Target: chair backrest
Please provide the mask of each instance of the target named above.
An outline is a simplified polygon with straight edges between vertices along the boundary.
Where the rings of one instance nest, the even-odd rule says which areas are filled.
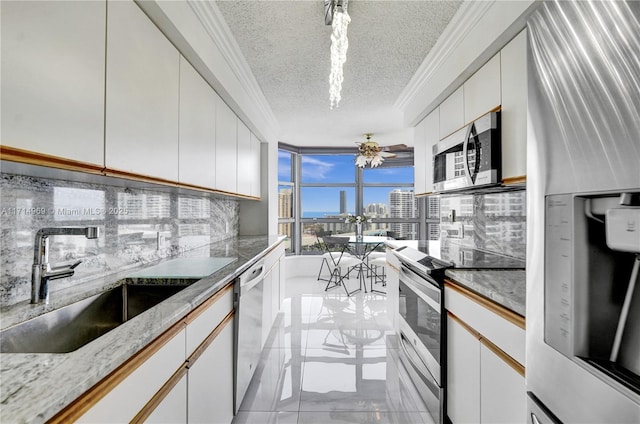
[[[346,249],[348,245],[349,241],[349,237],[331,236],[324,236],[322,238],[326,246],[331,250],[335,251],[337,250],[342,251]]]
[[[334,266],[338,266],[343,256],[348,248],[349,237],[329,236],[322,237],[323,243],[328,252],[332,253],[330,256],[332,263],[333,261]]]
[[[324,253],[328,252],[327,246],[325,244],[323,240],[323,237],[331,235],[331,231],[326,231],[321,229],[315,231],[316,241],[315,245],[320,251]]]
[[[386,233],[387,237],[388,237],[395,240],[403,240],[407,238],[403,237],[400,237],[397,232],[391,231],[387,231]]]

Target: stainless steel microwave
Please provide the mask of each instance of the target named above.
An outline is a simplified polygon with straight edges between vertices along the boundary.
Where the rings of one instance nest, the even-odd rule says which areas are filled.
[[[500,112],[490,112],[444,139],[433,146],[433,188],[435,193],[440,193],[493,185],[501,184],[501,145]]]

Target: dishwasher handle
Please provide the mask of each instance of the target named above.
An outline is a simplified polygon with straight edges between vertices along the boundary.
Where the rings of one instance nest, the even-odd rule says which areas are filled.
[[[242,292],[245,292],[249,290],[259,283],[263,278],[266,272],[266,270],[263,262],[260,262],[244,273],[240,277],[240,287]]]

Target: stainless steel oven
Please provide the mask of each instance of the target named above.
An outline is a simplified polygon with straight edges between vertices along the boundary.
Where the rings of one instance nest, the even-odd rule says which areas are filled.
[[[446,357],[445,350],[446,342],[445,338],[446,326],[442,325],[444,321],[444,314],[443,289],[436,280],[425,274],[419,274],[408,264],[402,263],[400,271],[399,287],[400,342],[404,354],[399,356],[417,388],[418,387],[429,412],[437,423],[445,422],[446,415],[445,408],[445,374],[446,366],[443,362]]]

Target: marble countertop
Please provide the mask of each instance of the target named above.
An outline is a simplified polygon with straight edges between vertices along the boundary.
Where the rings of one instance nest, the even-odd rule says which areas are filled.
[[[526,294],[526,272],[523,270],[463,270],[449,269],[445,271],[445,275],[460,285],[465,287],[502,306],[522,316],[525,316]]]
[[[180,258],[238,258],[213,273],[197,281],[170,298],[121,325],[103,336],[72,352],[61,354],[22,354],[0,353],[0,421],[10,423],[36,423],[45,422],[195,308],[247,269],[271,248],[284,239],[277,236],[254,236],[229,239],[183,253]],[[56,292],[50,305],[34,305],[24,302],[2,311],[0,321],[3,328],[63,306],[121,284],[133,271],[129,270],[89,282],[80,289]],[[153,265],[158,266],[174,257]]]

